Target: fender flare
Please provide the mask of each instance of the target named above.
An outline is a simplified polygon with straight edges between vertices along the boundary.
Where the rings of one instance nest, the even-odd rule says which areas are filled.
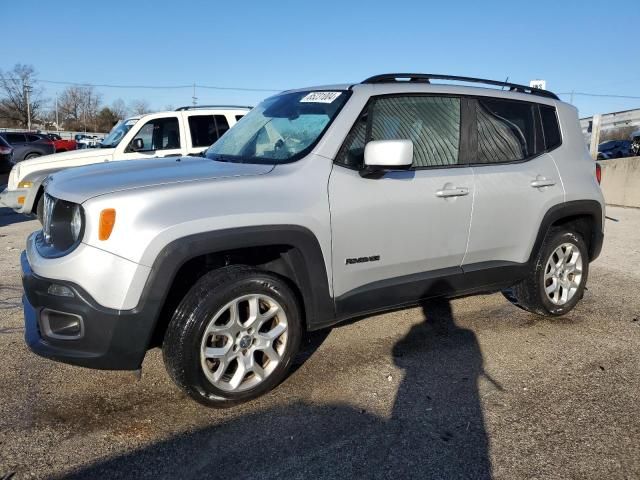
[[[583,215],[589,216],[593,218],[592,238],[590,239],[589,260],[592,261],[598,257],[601,251],[604,237],[604,219],[603,208],[600,202],[596,200],[576,200],[558,204],[550,208],[545,214],[540,224],[539,230],[529,258],[529,263],[534,262],[538,251],[542,244],[547,233],[552,225],[561,220],[576,216]]]
[[[335,307],[333,298],[330,293],[328,277],[323,254],[317,238],[309,229],[295,225],[265,225],[259,226],[234,228],[196,234],[174,240],[163,248],[154,262],[135,311],[147,313],[144,317],[152,319],[153,325],[149,330],[149,336],[153,333],[172,284],[180,268],[191,259],[204,255],[245,248],[279,245],[292,247],[284,259],[294,276],[291,280],[295,283],[302,296],[307,328],[312,331],[335,317]]]

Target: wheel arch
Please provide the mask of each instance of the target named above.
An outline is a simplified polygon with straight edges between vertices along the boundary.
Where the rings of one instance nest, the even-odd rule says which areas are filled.
[[[335,316],[334,302],[330,293],[328,276],[320,244],[314,234],[306,228],[294,225],[270,225],[254,227],[245,227],[197,234],[175,240],[166,246],[157,257],[143,291],[139,304],[143,308],[153,307],[156,312],[148,341],[149,348],[160,344],[176,306],[199,277],[212,270],[226,265],[243,264],[257,267],[275,274],[284,279],[298,295],[305,319],[304,327],[311,330]]]
[[[540,225],[536,239],[530,255],[529,262],[533,262],[547,234],[551,228],[559,226],[565,226],[573,229],[582,235],[584,240],[588,247],[590,262],[596,259],[601,252],[603,240],[603,222],[604,218],[601,203],[595,200],[577,200],[555,205],[546,212]]]

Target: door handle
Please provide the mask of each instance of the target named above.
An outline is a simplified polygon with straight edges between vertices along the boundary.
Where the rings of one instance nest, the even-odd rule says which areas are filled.
[[[530,183],[531,186],[535,188],[540,188],[554,186],[556,181],[548,179],[542,176],[538,175],[534,181],[533,179]]]
[[[445,197],[443,198],[450,197],[463,196],[468,195],[470,189],[463,187],[450,187],[448,188],[444,188],[436,192],[436,197]]]

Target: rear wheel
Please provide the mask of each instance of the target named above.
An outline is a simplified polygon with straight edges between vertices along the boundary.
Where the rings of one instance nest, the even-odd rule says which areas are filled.
[[[505,292],[505,296],[513,303],[528,311],[547,316],[557,316],[565,314],[574,308],[583,295],[588,276],[589,262],[587,247],[582,237],[574,231],[562,228],[553,228],[547,235],[542,245],[527,277],[509,290]]]
[[[280,278],[267,272],[244,266],[230,266],[211,272],[200,279],[189,291],[176,310],[169,324],[163,343],[163,356],[168,372],[178,386],[200,403],[215,407],[228,407],[254,398],[269,391],[284,379],[298,350],[302,331],[300,310],[294,293]]]
[[[27,160],[35,158],[41,156],[41,154],[37,153],[30,153],[25,156],[25,160]]]

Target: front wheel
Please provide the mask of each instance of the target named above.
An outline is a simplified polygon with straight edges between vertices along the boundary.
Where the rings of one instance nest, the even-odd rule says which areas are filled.
[[[546,236],[527,277],[517,284],[511,290],[505,292],[505,296],[513,303],[528,311],[547,316],[557,316],[565,314],[572,310],[583,296],[588,276],[589,260],[587,247],[582,237],[574,231],[562,228],[553,228]]]
[[[284,379],[298,350],[302,333],[300,308],[293,292],[280,278],[267,272],[244,266],[230,266],[205,274],[189,291],[176,310],[169,324],[163,343],[163,356],[168,372],[176,384],[198,402],[211,407],[228,407],[247,401],[267,392]]]
[[[26,155],[24,159],[27,160],[35,158],[41,156],[39,153],[31,153],[27,155]]]

